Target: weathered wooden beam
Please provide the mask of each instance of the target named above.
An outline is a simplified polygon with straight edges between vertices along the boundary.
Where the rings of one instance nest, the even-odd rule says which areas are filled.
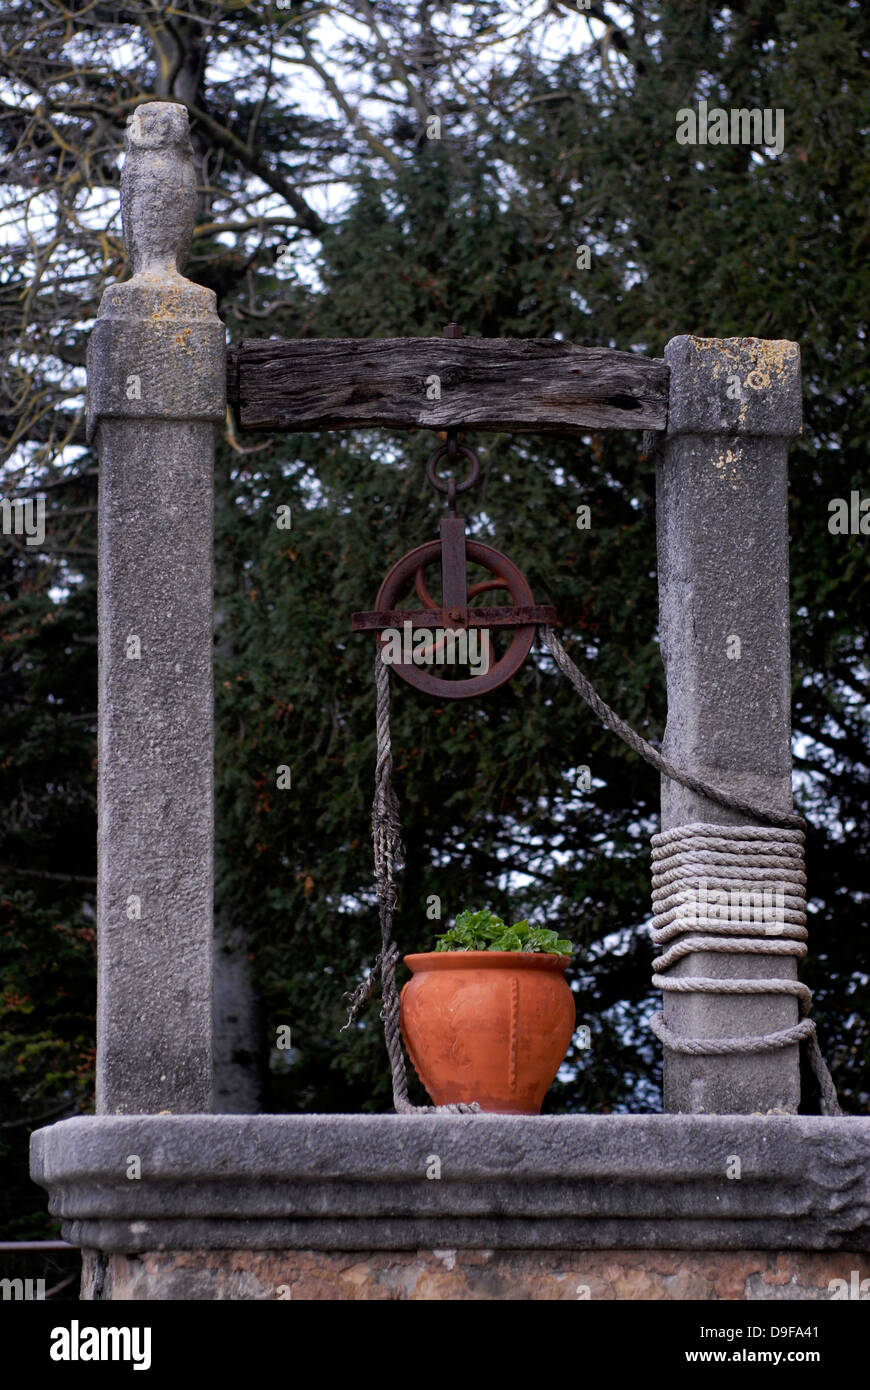
[[[509,431],[550,434],[579,434],[594,430],[629,429],[658,430],[666,428],[669,371],[663,360],[605,348],[588,348],[550,339],[485,339],[402,338],[378,340],[333,339],[245,340],[229,354],[228,389],[241,430],[300,430],[365,427],[439,430],[453,426],[485,431]]]

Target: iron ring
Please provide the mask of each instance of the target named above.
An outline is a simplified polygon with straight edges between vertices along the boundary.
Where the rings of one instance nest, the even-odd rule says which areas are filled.
[[[467,491],[478,482],[480,474],[480,464],[477,455],[469,446],[457,444],[457,452],[463,454],[470,463],[470,469],[466,478],[460,483],[456,484],[456,494]],[[442,444],[435,449],[427,461],[426,468],[427,477],[432,486],[445,494],[448,490],[448,485],[437,476],[436,465],[448,452],[449,444]]]

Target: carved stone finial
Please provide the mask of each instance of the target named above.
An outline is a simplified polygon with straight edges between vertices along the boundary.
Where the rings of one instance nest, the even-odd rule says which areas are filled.
[[[125,242],[132,261],[134,275],[147,274],[174,275],[183,269],[192,238],[196,205],[196,178],[185,106],[173,102],[155,101],[138,106],[129,119],[125,139],[126,156],[121,177],[121,208]]]

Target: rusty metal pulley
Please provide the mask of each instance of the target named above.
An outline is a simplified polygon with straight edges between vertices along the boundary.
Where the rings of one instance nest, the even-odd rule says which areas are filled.
[[[417,689],[443,699],[468,699],[494,690],[513,677],[529,653],[538,623],[552,624],[556,619],[555,608],[535,604],[530,585],[514,563],[494,548],[466,537],[464,518],[456,516],[456,498],[479,482],[480,463],[473,449],[458,442],[455,429],[450,429],[445,442],[432,451],[425,468],[431,485],[447,496],[448,515],[441,520],[439,537],[406,553],[389,570],[378,591],[374,610],[352,615],[353,631],[379,631],[382,655],[398,676]],[[439,476],[438,466],[444,458],[453,466],[461,456],[469,463],[469,473],[459,482]],[[431,674],[430,667],[439,665],[482,669],[465,679],[451,679]],[[474,605],[472,601],[487,592],[505,590],[511,599],[508,606],[486,607]],[[426,570],[440,562],[440,601],[433,598],[426,580]],[[407,610],[397,606],[411,582],[423,607]],[[513,634],[503,654],[493,660],[492,632]],[[469,584],[468,563],[482,567],[490,577]],[[450,324],[445,332],[449,338],[461,336],[457,325]]]

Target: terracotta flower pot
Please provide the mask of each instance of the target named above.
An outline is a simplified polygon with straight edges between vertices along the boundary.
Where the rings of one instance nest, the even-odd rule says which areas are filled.
[[[413,976],[402,991],[400,1022],[404,1042],[417,1074],[435,1104],[477,1101],[485,1112],[537,1114],[569,1046],[575,1026],[575,1003],[563,973],[571,957],[527,952],[453,951],[414,954],[403,957]]]

